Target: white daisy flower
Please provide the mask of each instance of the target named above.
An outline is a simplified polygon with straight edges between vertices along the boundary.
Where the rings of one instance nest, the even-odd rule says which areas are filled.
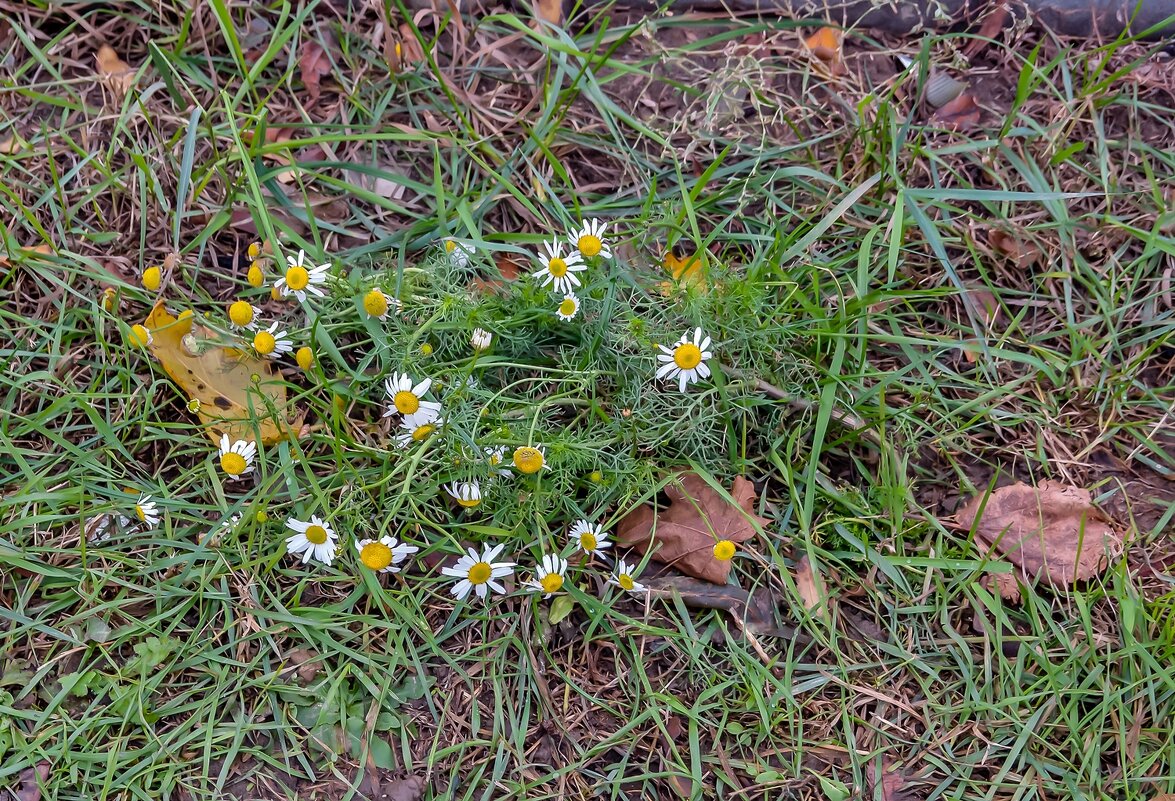
[[[636,581],[636,566],[627,564],[624,560],[620,560],[613,575],[609,577],[608,583],[617,586],[626,591],[634,594],[644,592],[646,589],[644,585]]]
[[[372,288],[362,297],[362,307],[367,315],[380,320],[384,320],[392,310],[398,313],[402,312],[403,304],[397,297],[387,295],[378,288]]]
[[[560,303],[556,311],[557,316],[564,321],[569,321],[575,318],[580,308],[580,302],[576,295],[572,294],[567,294]]]
[[[152,529],[158,524],[160,517],[156,502],[152,500],[152,496],[144,493],[139,496],[134,508],[135,515],[140,523],[142,523],[146,529]]]
[[[415,384],[407,373],[394,375],[386,380],[385,389],[390,403],[383,416],[402,415],[403,423],[415,427],[432,421],[440,415],[441,405],[437,402],[424,400],[423,396],[431,386],[432,381],[429,377]]]
[[[371,570],[382,573],[395,573],[400,571],[399,564],[412,554],[418,551],[419,547],[399,542],[395,537],[385,536],[378,540],[366,539],[359,540],[355,543],[361,563]]]
[[[242,330],[255,328],[261,313],[260,309],[244,300],[236,300],[228,307],[228,315],[232,328]]]
[[[406,448],[416,443],[423,442],[433,435],[444,423],[443,417],[439,416],[428,422],[415,425],[410,425],[405,422],[401,424],[401,433],[396,436],[397,445],[401,448]]]
[[[466,267],[469,263],[474,251],[471,247],[452,239],[446,239],[443,246],[451,265],[460,268]]]
[[[223,434],[220,443],[219,455],[221,468],[231,480],[236,480],[253,471],[257,448],[256,443],[252,441],[237,440],[231,443],[227,434]]]
[[[527,580],[526,585],[530,590],[543,593],[543,598],[549,598],[562,589],[568,564],[566,559],[555,555],[543,555],[540,565],[536,567],[534,579]]]
[[[278,330],[280,323],[274,322],[269,328],[257,331],[253,338],[253,348],[260,355],[270,359],[276,359],[293,351],[293,342],[286,330]]]
[[[501,477],[508,478],[513,478],[513,473],[504,467],[506,450],[505,447],[498,447],[488,447],[484,449],[485,455],[492,472]]]
[[[607,534],[599,525],[591,523],[585,519],[581,519],[570,528],[570,537],[572,546],[581,550],[586,553],[604,557],[603,551],[611,547]]]
[[[293,555],[301,555],[303,564],[308,563],[312,558],[329,566],[335,557],[337,546],[335,533],[323,520],[316,516],[312,516],[309,522],[300,521],[291,517],[285,526],[296,533],[286,539],[287,553]]]
[[[561,255],[562,246],[558,239],[554,239],[549,243],[542,243],[546,253],[539,256],[539,261],[543,266],[531,275],[537,277],[544,276],[542,283],[543,288],[553,283],[552,289],[557,292],[571,293],[576,286],[580,286],[580,281],[574,273],[586,269],[579,253],[570,253],[565,256]]]
[[[572,246],[585,258],[590,258],[598,255],[608,259],[612,258],[610,247],[605,238],[607,226],[604,222],[598,219],[593,219],[585,222],[579,230],[572,231],[569,238]]]
[[[512,455],[512,462],[515,468],[524,474],[534,474],[545,467],[545,446],[522,446],[515,449]]]
[[[292,294],[301,302],[305,302],[308,293],[323,298],[326,292],[321,288],[325,283],[330,264],[326,263],[321,265],[309,267],[305,263],[306,257],[305,251],[300,250],[297,257],[287,255],[287,268],[284,274],[275,284],[275,288],[281,296],[285,297]]]
[[[476,508],[482,501],[479,483],[475,481],[468,481],[466,482],[455,482],[445,488],[449,495],[453,497],[462,508]]]
[[[504,545],[491,546],[487,544],[480,555],[471,547],[457,562],[454,567],[445,567],[441,569],[442,574],[459,579],[450,593],[460,600],[464,600],[472,588],[479,598],[485,599],[490,589],[499,594],[505,594],[505,587],[496,580],[510,576],[513,572],[516,563],[494,561],[504,548]]]
[[[471,337],[471,343],[474,350],[479,352],[487,350],[492,346],[493,336],[491,333],[480,328],[476,328]]]
[[[694,333],[693,340],[690,341],[688,332],[682,336],[672,349],[658,345],[662,353],[658,354],[658,360],[662,362],[656,374],[657,379],[678,379],[679,391],[685,392],[687,384],[694,383],[711,375],[711,370],[705,362],[714,355],[709,349],[712,339],[704,334],[699,326]]]

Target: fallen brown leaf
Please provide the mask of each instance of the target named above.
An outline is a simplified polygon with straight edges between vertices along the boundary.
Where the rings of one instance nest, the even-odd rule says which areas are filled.
[[[331,72],[331,64],[327,52],[319,42],[310,39],[304,43],[299,56],[299,64],[301,77],[311,104],[315,103],[321,95],[321,79]]]
[[[562,0],[534,0],[536,14],[543,20],[554,25],[559,25],[562,21],[563,17]]]
[[[318,661],[318,655],[309,649],[296,648],[290,651],[287,655],[289,662],[296,667],[295,672],[303,684],[308,684],[316,678],[320,670],[321,665]]]
[[[391,801],[419,801],[423,794],[425,787],[425,781],[416,775],[396,780],[384,786],[381,798]]]
[[[993,250],[1013,263],[1020,268],[1030,267],[1038,263],[1042,256],[1040,249],[1020,236],[1007,230],[998,228],[991,228],[988,232],[988,241]]]
[[[714,544],[721,539],[740,543],[755,535],[755,523],[762,525],[769,521],[752,513],[755,496],[754,485],[743,477],[735,477],[730,494],[737,505],[733,505],[695,473],[687,472],[664,488],[671,501],[669,508],[660,512],[646,504],[635,509],[619,522],[618,541],[624,545],[652,555],[654,559],[673,566],[684,573],[719,584],[726,584],[732,561],[716,559],[713,553]]]
[[[971,59],[990,43],[986,40],[994,39],[1007,23],[1010,17],[1010,12],[1006,0],[1000,0],[996,7],[987,14],[976,35],[963,51],[964,57]]]
[[[830,615],[828,607],[829,600],[826,587],[822,577],[814,571],[808,556],[803,556],[795,567],[795,580],[800,597],[806,610],[826,623],[830,621]]]
[[[964,91],[956,97],[935,111],[931,119],[945,127],[957,130],[963,130],[975,127],[979,124],[981,118],[982,110],[971,93]]]
[[[7,155],[13,155],[21,151],[27,144],[18,134],[13,134],[1,140],[0,141],[0,154]]]
[[[804,39],[804,44],[814,57],[824,64],[832,76],[838,76],[847,73],[843,60],[843,32],[840,28],[822,27],[813,35]]]
[[[904,770],[897,768],[894,762],[888,758],[884,758],[882,763],[880,781],[876,780],[872,769],[867,773],[868,783],[871,787],[879,785],[881,801],[912,801],[918,797],[914,788],[910,786],[908,774]],[[877,797],[871,791],[870,796]]]
[[[41,787],[48,779],[51,764],[47,761],[41,761],[35,765],[25,769],[19,775],[14,792],[17,801],[39,801],[42,797]]]
[[[1037,488],[1021,483],[997,489],[988,496],[976,496],[954,515],[952,523],[959,530],[974,531],[976,541],[986,553],[1001,557],[1012,563],[1028,581],[1043,581],[1055,587],[1064,587],[1097,575],[1120,553],[1122,542],[1098,509],[1092,505],[1090,492],[1055,481],[1044,481]],[[1007,598],[1010,592],[1009,582],[1005,580],[1000,588]]]
[[[130,65],[123,61],[109,45],[102,45],[99,49],[96,56],[99,73],[118,97],[125,96],[133,84],[135,79],[134,72]]]

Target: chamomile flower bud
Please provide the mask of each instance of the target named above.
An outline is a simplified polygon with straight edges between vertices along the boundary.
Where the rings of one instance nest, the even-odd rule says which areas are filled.
[[[299,367],[304,371],[309,371],[314,363],[314,353],[310,347],[304,346],[298,349],[295,354],[295,359]]]
[[[715,558],[720,561],[728,561],[732,559],[736,552],[736,544],[730,540],[723,539],[716,542],[713,548],[713,554]]]
[[[493,339],[493,335],[489,332],[481,328],[475,328],[471,337],[471,344],[475,352],[479,352],[487,350],[491,347]]]
[[[130,344],[137,347],[146,347],[153,343],[153,338],[150,331],[144,325],[136,324],[130,327],[127,337],[127,339]]]
[[[158,291],[161,285],[162,277],[162,272],[160,266],[150,266],[144,270],[141,276],[141,284],[147,290],[153,292]]]
[[[255,288],[260,288],[264,283],[264,273],[261,267],[256,264],[252,264],[249,268],[247,272],[246,278],[249,285]]]
[[[238,329],[243,329],[252,326],[256,321],[260,313],[258,309],[245,300],[238,300],[229,305],[228,312],[228,316],[231,324]]]

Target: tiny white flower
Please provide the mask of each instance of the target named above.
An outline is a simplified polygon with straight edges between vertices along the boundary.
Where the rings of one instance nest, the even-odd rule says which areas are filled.
[[[543,598],[549,598],[562,589],[568,564],[566,559],[555,555],[543,555],[540,565],[536,567],[535,578],[527,580],[526,585],[530,590],[543,593]]]
[[[275,322],[269,328],[260,330],[255,333],[253,339],[253,346],[258,354],[270,359],[276,359],[293,351],[293,342],[286,330],[278,330],[281,323]]]
[[[611,547],[611,543],[608,540],[608,535],[599,525],[593,524],[584,518],[574,524],[570,530],[570,537],[572,546],[586,553],[604,557],[603,551]]]
[[[557,292],[570,293],[576,286],[580,286],[580,280],[574,273],[587,269],[578,253],[570,253],[565,256],[561,254],[562,246],[558,239],[554,239],[549,243],[542,243],[546,253],[539,256],[539,261],[542,267],[531,275],[535,277],[543,277],[542,284],[543,288],[553,283],[552,289]]]
[[[431,386],[432,381],[429,377],[415,384],[407,373],[394,375],[386,380],[385,389],[390,403],[383,416],[402,415],[403,422],[414,427],[433,421],[440,415],[441,405],[437,402],[424,400],[423,396]]]
[[[405,422],[401,423],[401,433],[396,436],[397,445],[401,448],[406,448],[412,445],[429,439],[444,423],[443,417],[439,416],[428,422],[414,425]]]
[[[697,327],[691,342],[687,331],[672,349],[658,345],[662,353],[658,354],[658,360],[662,362],[656,374],[657,379],[678,379],[679,391],[685,392],[687,384],[694,383],[711,375],[711,371],[706,361],[714,356],[710,350],[711,338],[703,334],[702,329]]]
[[[256,443],[252,441],[237,440],[231,443],[227,434],[223,434],[220,442],[219,455],[221,468],[231,480],[236,480],[252,472],[257,451]]]
[[[408,556],[418,551],[419,547],[404,543],[399,543],[395,537],[385,536],[378,540],[366,539],[359,540],[355,543],[361,563],[371,570],[382,573],[395,573],[400,571],[399,564],[405,560]]]
[[[505,587],[496,580],[512,575],[515,566],[513,562],[494,562],[505,546],[503,545],[492,546],[487,544],[480,555],[472,546],[462,556],[453,567],[444,567],[441,571],[444,575],[459,579],[450,592],[458,599],[464,600],[472,588],[479,598],[485,599],[490,589],[499,594],[505,594]]]
[[[157,507],[157,503],[152,500],[152,495],[145,494],[141,494],[135,505],[134,509],[135,515],[140,523],[147,529],[152,529],[158,524],[160,517]]]
[[[283,276],[275,283],[275,287],[283,297],[293,294],[301,302],[305,302],[308,293],[322,298],[326,295],[321,287],[325,284],[329,263],[310,267],[306,265],[306,251],[300,250],[297,257],[287,255],[287,268]]]
[[[610,247],[605,238],[607,226],[604,222],[598,219],[593,219],[584,222],[581,228],[572,232],[569,237],[572,247],[576,248],[583,257],[590,258],[598,255],[608,259],[612,258]]]
[[[493,339],[493,335],[489,332],[481,328],[476,328],[473,333],[471,339],[471,343],[474,350],[479,352],[487,350],[491,347]]]
[[[329,566],[335,557],[337,546],[335,533],[323,520],[313,515],[309,521],[300,521],[291,517],[285,526],[296,533],[286,539],[287,553],[293,555],[300,555],[303,565],[313,559]]]
[[[446,239],[444,242],[444,249],[449,259],[451,265],[460,268],[466,267],[469,263],[474,250],[469,246],[452,239]]]
[[[620,560],[613,575],[609,577],[608,582],[626,591],[634,594],[644,592],[646,589],[644,585],[636,581],[636,568],[627,564],[624,560]]]
[[[575,318],[580,308],[580,302],[576,295],[572,294],[567,294],[560,303],[556,311],[557,316],[564,321],[569,321]]]
[[[488,447],[484,449],[485,456],[492,472],[501,477],[506,478],[513,478],[512,471],[504,467],[506,450],[505,447],[500,446],[498,447]]]
[[[445,488],[449,495],[455,499],[459,505],[465,508],[476,508],[482,501],[479,483],[475,481],[468,481],[466,482],[455,482]]]

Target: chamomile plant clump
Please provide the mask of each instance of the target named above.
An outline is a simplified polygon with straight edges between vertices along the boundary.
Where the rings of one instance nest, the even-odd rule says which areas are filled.
[[[626,235],[619,225],[592,218],[492,252],[446,236],[407,267],[397,263],[348,264],[328,252],[261,242],[250,247],[239,294],[211,311],[179,316],[235,362],[252,359],[244,400],[223,395],[188,403],[213,436],[208,474],[238,506],[281,511],[248,527],[288,570],[349,575],[354,581],[438,594],[460,604],[488,604],[504,596],[544,600],[568,593],[642,593],[640,555],[621,546],[612,533],[618,518],[656,491],[666,472],[687,463],[723,474],[750,390],[743,384],[723,382],[719,359],[737,361],[748,336],[729,339],[707,303],[662,290],[659,281],[644,281],[617,255]],[[127,323],[127,340],[159,357],[149,326]],[[161,512],[145,492],[133,512],[141,526],[157,526]],[[208,548],[237,531],[235,523],[200,539]],[[271,420],[287,421],[266,431],[257,422],[268,404]],[[269,375],[282,392],[257,395]],[[530,267],[499,275],[502,260]],[[714,557],[729,560],[735,552],[718,542]]]

